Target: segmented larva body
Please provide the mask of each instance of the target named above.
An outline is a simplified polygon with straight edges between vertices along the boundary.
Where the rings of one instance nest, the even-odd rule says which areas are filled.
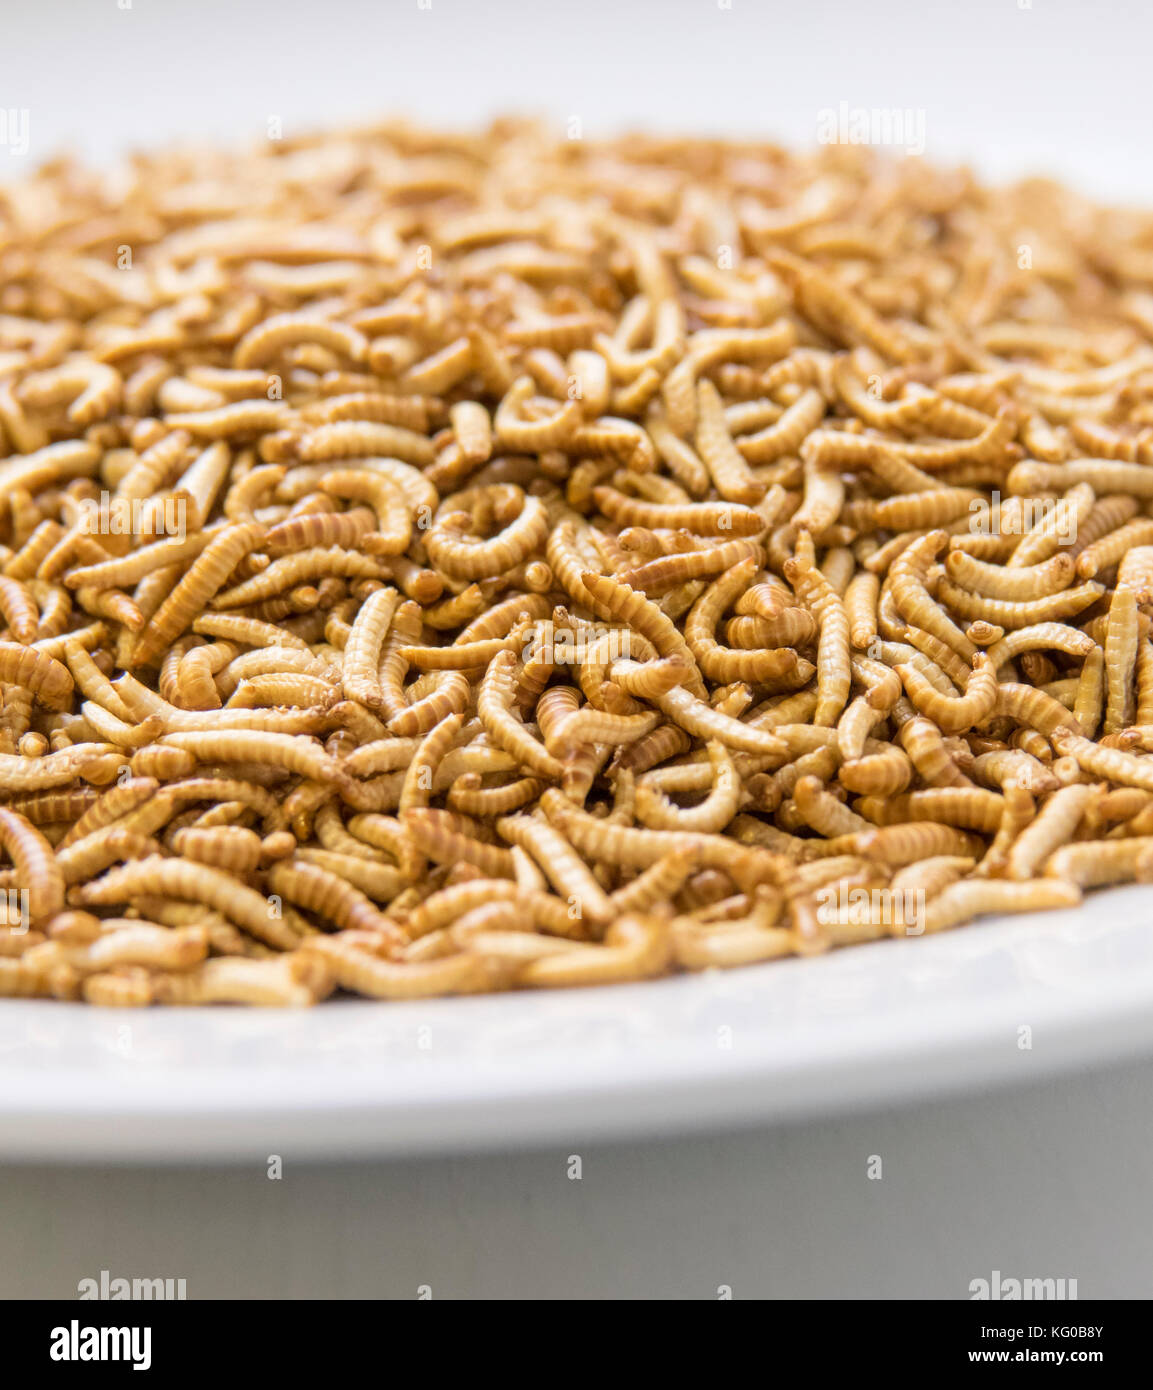
[[[679,658],[687,667],[685,683],[691,693],[701,696],[705,690],[691,650],[682,634],[657,606],[644,596],[614,578],[585,571],[580,580],[608,618],[626,623],[653,644],[660,656]]]
[[[494,656],[481,683],[477,698],[478,715],[492,739],[528,769],[550,781],[560,777],[563,770],[560,765],[515,719],[511,712],[515,691],[512,672],[517,658],[512,651],[501,651]]]
[[[484,957],[463,953],[427,962],[395,962],[382,959],[338,938],[310,937],[302,948],[302,954],[317,957],[331,973],[335,982],[343,987],[372,998],[387,999],[408,999],[459,993],[471,993],[485,986]]]
[[[283,351],[288,346],[303,342],[319,344],[355,362],[363,361],[367,355],[368,342],[359,331],[347,325],[327,322],[312,316],[300,314],[284,314],[269,317],[243,337],[236,346],[233,356],[233,365],[240,369],[248,369],[262,364]]]
[[[549,531],[548,514],[542,502],[534,497],[526,497],[519,515],[494,536],[486,540],[477,540],[448,521],[440,522],[425,536],[425,545],[430,557],[440,570],[457,580],[476,580],[501,574],[519,564],[545,544]]]
[[[794,585],[799,596],[816,618],[820,635],[817,654],[818,704],[813,717],[818,725],[832,726],[840,716],[848,697],[851,684],[849,621],[841,598],[820,572],[805,558],[795,557],[785,563],[786,575]]]
[[[73,679],[67,668],[54,658],[32,647],[0,641],[0,681],[24,688],[49,709],[64,710],[70,701],[74,685]]]
[[[1133,722],[1136,706],[1134,675],[1136,670],[1139,636],[1137,596],[1131,589],[1121,586],[1115,590],[1110,606],[1105,644],[1106,704],[1103,730],[1106,735],[1116,733]]]
[[[738,650],[722,647],[716,640],[714,633],[719,618],[740,592],[747,587],[756,569],[756,560],[752,557],[743,560],[713,582],[695,603],[685,623],[685,639],[703,675],[710,679],[723,682],[746,681],[771,687],[779,680],[797,671],[798,659],[795,650],[785,647],[755,650]]]
[[[726,501],[744,504],[756,503],[764,496],[765,485],[756,479],[749,469],[746,459],[734,444],[725,421],[720,395],[712,382],[705,380],[698,384],[698,404],[695,442],[697,450],[707,469],[720,496]]]
[[[394,589],[386,588],[371,594],[359,610],[345,646],[341,680],[345,697],[377,709],[384,705],[378,673],[382,645],[390,623],[401,601],[401,595]]]
[[[258,524],[242,523],[234,527],[227,528],[208,545],[140,634],[133,653],[134,661],[139,665],[149,664],[184,631],[222,586],[242,558],[253,551],[263,539],[265,529]]]
[[[155,894],[203,904],[216,910],[258,939],[280,950],[291,950],[298,944],[297,935],[275,913],[275,905],[231,875],[207,865],[187,860],[163,858],[152,856],[109,871],[100,878],[79,886],[74,892],[81,905],[129,903],[140,894]]]
[[[65,880],[51,846],[40,831],[24,816],[0,806],[0,843],[12,859],[15,869],[16,886],[27,890],[29,922],[35,924],[61,910],[64,905]]]
[[[406,813],[404,824],[406,831],[423,854],[439,863],[453,864],[460,860],[473,864],[485,874],[494,878],[513,878],[513,864],[510,852],[498,846],[484,842],[458,828],[459,820],[448,813],[430,809],[414,809]]]
[[[560,832],[546,821],[524,816],[507,816],[498,819],[497,828],[502,837],[530,854],[563,899],[594,924],[610,921],[616,914],[607,895],[577,853]]]
[[[924,927],[925,932],[937,932],[970,920],[973,916],[987,913],[1024,912],[1073,907],[1081,902],[1081,894],[1075,883],[1038,881],[1026,884],[987,880],[954,883],[944,888],[928,905]]]
[[[761,560],[763,553],[756,543],[738,540],[697,550],[683,550],[651,560],[635,569],[621,571],[614,576],[617,580],[649,595],[662,592],[688,580],[707,577],[719,574],[747,559]]]
[[[756,535],[765,530],[765,522],[756,511],[741,504],[708,502],[676,504],[653,503],[629,497],[610,486],[599,486],[592,489],[593,498],[607,517],[623,525],[678,529],[705,536],[717,535],[742,537]]]

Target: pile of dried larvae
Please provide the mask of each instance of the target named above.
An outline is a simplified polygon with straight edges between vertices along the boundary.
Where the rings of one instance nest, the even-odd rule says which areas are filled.
[[[0,993],[107,1004],[310,1004],[340,989],[388,999],[633,980],[937,931],[987,914],[1074,906],[1087,886],[1153,877],[1153,216],[1096,207],[1042,180],[1004,189],[853,145],[800,156],[766,144],[633,137],[571,142],[512,119],[476,135],[433,134],[398,123],[226,153],[197,149],[138,156],[100,175],[63,159],[0,191],[0,904]]]

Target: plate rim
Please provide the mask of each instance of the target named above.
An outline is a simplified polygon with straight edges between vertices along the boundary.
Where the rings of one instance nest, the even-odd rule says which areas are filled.
[[[1039,978],[1009,982],[998,994],[976,1003],[966,992],[942,1001],[931,990],[910,997],[879,1026],[875,1011],[801,1019],[799,1047],[781,1047],[788,1035],[769,1027],[745,1033],[728,1051],[696,1029],[659,1038],[660,1047],[556,1048],[539,1055],[383,1056],[373,1065],[342,1066],[339,1056],[223,1070],[219,1065],[87,1068],[73,1061],[25,1070],[0,1063],[0,1159],[55,1162],[181,1162],[243,1160],[266,1150],[270,1135],[282,1136],[297,1157],[321,1161],[551,1144],[567,1136],[596,1141],[802,1121],[1044,1079],[1153,1049],[1153,937],[1145,960],[1104,973],[1108,988],[1055,989]],[[735,989],[756,1000],[771,972],[793,971],[803,984],[824,960],[794,960],[586,990],[402,1002],[347,1000],[327,1007],[360,1019],[381,1017],[402,1028],[442,1016],[467,1025],[469,1007],[513,1020],[561,993],[626,1013],[634,1001],[674,1016],[678,1004],[707,1007]],[[1140,924],[1100,921],[1103,895],[1069,911],[990,920],[923,942],[884,941],[847,949],[829,960],[889,950],[892,967],[875,958],[881,972],[923,966],[946,982],[959,937],[1002,954],[1038,933],[1038,922],[1064,920],[1078,947]],[[154,1028],[175,1022],[177,1034],[208,1034],[245,1014],[217,1007],[146,1015]],[[4,1000],[0,1002],[0,1044],[7,1026],[38,1021],[72,1005],[42,1000]],[[100,1010],[98,1026],[112,1029],[141,1022],[140,1010]],[[1022,1050],[1013,1044],[1013,1031],[1026,1022],[1044,1045]],[[299,1014],[284,1013],[276,1026],[290,1028]],[[1134,891],[1153,904],[1153,888]]]

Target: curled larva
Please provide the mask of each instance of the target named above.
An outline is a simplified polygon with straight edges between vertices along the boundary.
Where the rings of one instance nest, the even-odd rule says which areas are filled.
[[[998,687],[994,714],[1007,716],[1047,737],[1051,737],[1061,731],[1081,732],[1074,715],[1063,705],[1041,690],[1013,682],[1003,682]]]
[[[1067,720],[1065,726],[1057,728],[1050,735],[1054,747],[1060,755],[1072,757],[1085,772],[1121,785],[1153,791],[1153,764],[1148,760],[1118,748],[1103,747],[1074,732],[1068,727],[1072,720]]]
[[[987,653],[996,668],[1000,668],[1023,652],[1034,650],[1055,650],[1085,659],[1098,647],[1091,636],[1081,630],[1056,622],[1036,624],[1016,629],[997,640],[987,648]]]
[[[236,655],[236,648],[226,643],[213,643],[192,648],[180,658],[176,679],[175,702],[188,709],[215,709],[221,706],[221,696],[214,679],[216,673]]]
[[[378,710],[383,704],[378,671],[382,645],[390,623],[402,598],[394,588],[383,588],[370,595],[358,612],[344,649],[341,677],[345,697]]]
[[[1010,569],[1003,566],[990,564],[958,550],[952,550],[946,557],[946,572],[955,583],[984,597],[1017,601],[1027,601],[1046,597],[1068,587],[1074,576],[1074,561],[1067,552],[1059,552],[1050,559],[1033,566]]]
[[[656,829],[698,831],[717,833],[722,832],[735,815],[740,804],[740,781],[732,756],[722,743],[712,741],[707,745],[714,781],[704,800],[689,809],[677,806],[660,790],[643,783],[636,788],[636,815],[643,825]]]
[[[728,715],[693,696],[690,690],[677,685],[665,691],[647,696],[675,723],[692,735],[717,741],[735,750],[784,759],[789,755],[787,745],[778,738]],[[612,670],[615,680],[618,674],[625,680],[638,675],[642,668],[638,662],[622,661],[613,663]]]
[[[770,687],[797,671],[798,661],[796,650],[786,647],[751,649],[724,648],[715,639],[715,627],[722,614],[749,585],[758,565],[755,558],[750,557],[739,562],[715,580],[693,606],[685,623],[685,639],[700,669],[708,679],[722,682],[745,681]]]
[[[261,365],[284,351],[286,347],[300,343],[318,344],[354,362],[365,361],[369,344],[361,332],[345,324],[328,322],[311,315],[290,313],[267,318],[243,337],[237,344],[233,354],[233,366],[242,370]]]
[[[106,364],[79,358],[25,377],[20,386],[18,394],[21,404],[36,411],[67,403],[66,418],[81,429],[105,417],[116,407],[121,394],[122,378],[114,368]]]
[[[79,904],[85,906],[130,903],[141,895],[154,894],[202,904],[214,909],[261,941],[280,950],[290,950],[298,944],[298,937],[279,914],[279,904],[270,901],[232,875],[208,865],[181,859],[166,859],[152,856],[109,871],[101,877],[72,890]]]
[[[493,428],[501,443],[511,450],[524,452],[563,448],[581,423],[582,415],[579,403],[573,400],[567,401],[544,419],[529,419],[525,417],[525,407],[533,395],[534,383],[530,376],[522,376],[511,385],[495,411],[493,419]]]
[[[684,637],[673,622],[650,600],[614,578],[585,571],[580,577],[585,588],[594,601],[600,604],[604,616],[625,623],[650,642],[662,657],[677,657],[687,665],[685,683],[691,693],[699,697],[704,694],[704,686],[691,650]]]
[[[437,674],[433,688],[413,701],[407,708],[391,715],[386,726],[392,734],[402,738],[422,735],[451,714],[462,714],[472,701],[472,688],[467,674],[455,670]]]
[[[967,681],[964,696],[953,697],[940,694],[913,665],[899,665],[897,669],[909,698],[918,710],[946,733],[957,733],[981,723],[992,711],[996,702],[998,685],[995,666],[986,653],[980,653],[974,658],[975,669]]]
[[[513,672],[516,662],[516,654],[508,650],[497,653],[492,659],[481,682],[477,698],[477,713],[491,739],[530,771],[550,781],[559,780],[563,771],[560,763],[528,733],[511,712],[515,693]]]
[[[51,846],[42,833],[23,816],[5,807],[0,807],[0,843],[12,859],[15,869],[16,887],[28,890],[28,922],[23,925],[35,924],[61,910],[64,905],[65,881]]]
[[[494,576],[510,570],[545,545],[549,532],[548,512],[539,498],[525,497],[520,513],[495,535],[485,541],[470,535],[451,522],[451,517],[438,522],[426,535],[424,543],[430,558],[441,571],[459,580],[475,580]]]
[[[904,618],[938,638],[967,661],[971,661],[976,652],[975,646],[929,595],[925,583],[931,564],[947,543],[948,537],[944,531],[934,530],[910,545],[893,564],[890,574],[895,602]],[[973,612],[961,612],[961,616],[971,618],[985,618],[998,623],[998,618],[985,611],[985,600],[973,600]]]
[[[73,678],[67,667],[43,651],[15,643],[0,641],[0,681],[27,689],[32,695],[49,709],[64,710],[70,703],[74,685]]]
[[[619,912],[650,911],[657,908],[664,902],[671,901],[699,867],[696,855],[673,852],[654,862],[611,895],[614,906]]]

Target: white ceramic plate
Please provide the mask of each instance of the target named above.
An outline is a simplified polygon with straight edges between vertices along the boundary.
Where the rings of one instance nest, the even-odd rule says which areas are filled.
[[[0,1000],[0,1157],[63,1161],[318,1158],[556,1143],[812,1116],[1021,1080],[1153,1048],[1153,888],[1133,887],[1094,895],[1080,909],[983,923],[931,938],[886,941],[818,958],[609,988],[388,1004],[347,1000],[300,1013],[230,1009],[110,1011],[39,1001]]]

